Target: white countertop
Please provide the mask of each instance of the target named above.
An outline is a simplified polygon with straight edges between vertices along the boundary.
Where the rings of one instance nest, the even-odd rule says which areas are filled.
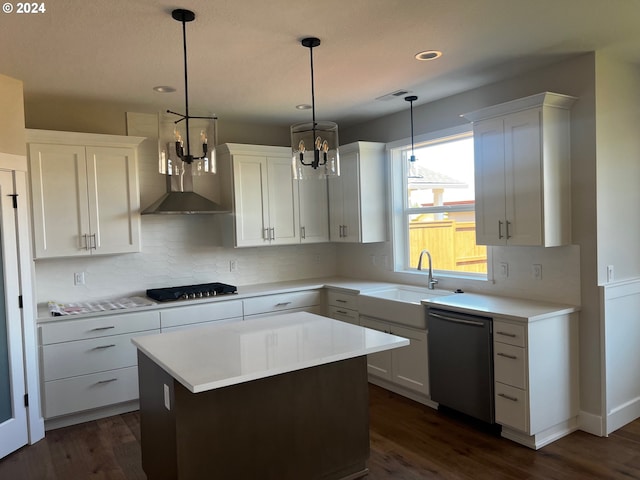
[[[154,302],[150,305],[127,309],[106,310],[98,312],[80,313],[75,315],[51,316],[46,303],[38,305],[38,323],[108,315],[117,315],[126,312],[149,310],[159,310],[168,308],[249,298],[262,295],[283,293],[313,289],[328,288],[336,289],[355,294],[364,291],[383,288],[394,285],[393,283],[337,277],[306,279],[250,285],[239,286],[236,294],[205,298],[164,302]],[[145,296],[144,292],[132,292],[130,296]]]
[[[421,301],[423,305],[435,307],[443,307],[465,313],[495,315],[508,319],[531,322],[554,316],[575,312],[579,310],[578,306],[558,304],[521,299],[469,293],[462,293],[439,297]]]
[[[180,331],[137,337],[131,340],[139,349],[193,393],[201,392],[302,369],[409,345],[407,339],[304,312],[276,315],[253,320],[204,326]]]

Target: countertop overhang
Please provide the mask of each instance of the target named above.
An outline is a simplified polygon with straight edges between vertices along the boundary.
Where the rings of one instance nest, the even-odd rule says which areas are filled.
[[[522,299],[470,293],[456,293],[456,294],[428,299],[421,302],[424,306],[437,308],[439,307],[466,313],[500,317],[506,319],[521,321],[532,322],[559,315],[568,314],[579,311],[579,306],[559,304]]]
[[[410,345],[407,339],[305,312],[295,312],[239,322],[234,322],[198,327],[190,329],[138,337],[131,339],[137,348],[193,393],[197,393],[356,357]]]

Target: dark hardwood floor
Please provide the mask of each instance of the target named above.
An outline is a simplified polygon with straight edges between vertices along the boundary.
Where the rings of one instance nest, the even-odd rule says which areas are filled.
[[[604,438],[576,432],[537,451],[531,450],[487,432],[453,415],[447,415],[371,385],[370,390],[371,420],[370,432],[371,450],[368,480],[396,479],[401,480],[434,479],[528,479],[537,480],[640,479],[640,419]],[[32,446],[26,446],[0,461],[0,480],[22,480],[147,479],[141,468],[139,436],[139,414],[135,412],[48,432],[45,439]]]

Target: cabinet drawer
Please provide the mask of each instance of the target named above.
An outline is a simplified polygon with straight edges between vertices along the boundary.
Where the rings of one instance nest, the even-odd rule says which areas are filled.
[[[137,365],[136,348],[131,342],[131,338],[140,335],[140,333],[121,335],[47,345],[42,347],[42,365],[44,382],[63,378],[82,375]],[[142,334],[159,333],[159,330],[145,332]]]
[[[357,311],[339,306],[329,305],[328,308],[328,317],[356,325],[360,324],[359,323],[359,316]]]
[[[329,290],[327,296],[327,301],[328,305],[342,307],[354,310],[358,310],[358,303],[356,295],[343,293],[336,291]]]
[[[235,300],[231,301],[222,301],[198,305],[172,308],[160,311],[161,325],[163,330],[168,327],[170,327],[233,318],[239,317],[241,319],[243,315],[243,304],[242,300]]]
[[[499,342],[522,347],[526,346],[525,332],[525,328],[523,325],[519,325],[493,320],[494,331],[493,336],[495,342]]]
[[[527,413],[528,409],[526,391],[497,382],[495,382],[495,419],[497,423],[511,427],[524,432],[528,431]]]
[[[526,374],[527,364],[525,356],[525,348],[494,342],[494,371],[495,381],[523,389],[527,389],[526,380]]]
[[[261,313],[276,312],[290,309],[306,307],[318,305],[321,303],[321,296],[320,291],[316,290],[310,291],[303,291],[264,296],[252,298],[244,300],[244,315],[247,316]]]
[[[138,380],[137,367],[129,367],[121,369],[59,380],[45,382],[44,387],[45,392],[44,415],[46,419],[63,415],[138,399]]]
[[[156,329],[160,328],[160,317],[158,311],[149,311],[128,314],[110,315],[87,319],[65,320],[45,323],[40,325],[41,344],[45,345],[62,342],[122,334]]]

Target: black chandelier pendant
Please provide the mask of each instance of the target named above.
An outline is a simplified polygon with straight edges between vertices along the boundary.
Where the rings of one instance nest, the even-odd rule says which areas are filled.
[[[404,98],[404,100],[410,102],[410,111],[411,133],[411,155],[409,159],[410,162],[415,162],[416,158],[414,152],[414,131],[413,108],[413,102],[419,98],[413,94],[412,96],[408,96]]]
[[[316,120],[315,91],[313,49],[321,44],[320,38],[312,37],[306,37],[299,42],[302,46],[309,49],[310,54],[311,98],[312,121],[295,124],[291,126],[291,142],[293,154],[293,172],[296,179],[333,177],[339,175],[338,126],[333,122]]]
[[[313,161],[305,162],[303,152],[300,153],[300,162],[304,165],[316,169],[321,165],[325,165],[327,161],[327,152],[328,150],[326,141],[322,142],[317,135],[317,127],[315,107],[315,94],[314,75],[313,52],[313,48],[320,45],[320,40],[315,37],[310,37],[302,39],[301,44],[303,46],[309,48],[310,54],[311,90],[312,110],[313,137],[315,140]],[[321,151],[323,152],[321,164]]]
[[[189,109],[188,80],[187,57],[186,24],[195,20],[195,16],[194,12],[184,9],[176,9],[172,11],[172,18],[182,23],[183,37],[184,73],[185,113],[183,114],[169,110],[166,112],[181,117],[173,123],[176,125],[183,121],[185,122],[185,136],[186,150],[181,137],[177,135],[175,140],[176,154],[182,161],[188,164],[192,164],[194,160],[202,160],[207,158],[208,152],[208,141],[207,137],[203,135],[201,139],[203,155],[196,157],[191,154],[189,120],[194,119],[217,120],[217,116],[189,116]]]

